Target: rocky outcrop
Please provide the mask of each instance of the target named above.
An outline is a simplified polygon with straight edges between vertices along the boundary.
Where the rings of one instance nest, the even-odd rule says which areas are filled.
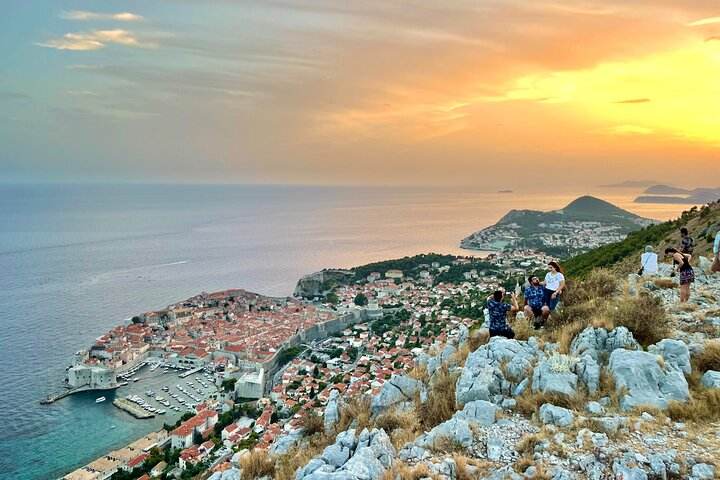
[[[340,415],[339,408],[339,393],[337,389],[333,389],[330,393],[326,406],[324,414],[324,423],[326,434],[330,434],[335,425],[339,422]]]
[[[411,408],[414,404],[416,396],[423,402],[427,399],[427,390],[423,383],[412,378],[398,375],[393,375],[390,380],[383,384],[380,392],[372,399],[371,410],[374,415],[394,409]]]
[[[372,480],[379,478],[391,465],[397,453],[384,430],[363,430],[356,439],[355,430],[351,429],[337,434],[335,443],[325,448],[322,454],[314,458],[306,465],[298,470],[295,476],[295,480]]]
[[[642,405],[651,405],[664,410],[671,401],[687,401],[689,396],[688,384],[682,371],[671,363],[666,363],[662,366],[658,360],[658,356],[648,352],[617,349],[611,354],[609,365],[610,371],[615,380],[617,392],[621,394],[620,403],[621,408],[626,411]],[[627,393],[623,394],[626,389]]]
[[[702,385],[708,388],[720,388],[720,371],[715,371],[709,370],[702,376],[701,381]]]
[[[584,330],[572,341],[570,349],[570,355],[577,357],[581,357],[585,355],[589,355],[597,363],[601,365],[605,364],[611,353],[617,349],[623,349],[640,350],[641,346],[635,340],[631,332],[625,327],[620,327],[616,328],[610,332],[603,328],[593,328],[591,327]]]
[[[493,337],[487,344],[482,346],[468,356],[461,374],[456,383],[456,402],[461,405],[475,400],[485,400],[498,404],[502,402],[504,395],[509,395],[523,379],[527,377],[538,360],[545,358],[545,353],[538,349],[535,342],[510,340],[499,337]]]
[[[333,286],[345,283],[353,277],[354,272],[345,270],[325,270],[303,276],[297,283],[292,296],[304,298],[311,298],[323,296]]]

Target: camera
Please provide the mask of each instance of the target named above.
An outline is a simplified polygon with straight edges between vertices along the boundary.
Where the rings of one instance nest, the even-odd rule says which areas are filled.
[[[513,292],[506,291],[504,294],[505,297],[507,298],[511,298],[513,296]]]

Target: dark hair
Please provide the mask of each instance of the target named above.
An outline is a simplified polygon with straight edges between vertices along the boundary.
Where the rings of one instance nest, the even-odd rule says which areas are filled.
[[[500,301],[503,299],[504,293],[502,290],[496,290],[493,294],[493,299],[496,301]]]
[[[673,248],[667,248],[666,247],[665,252],[666,255],[672,253],[672,254],[677,253],[678,253],[677,249]]]
[[[529,284],[532,284],[532,279],[538,277],[535,275],[530,275],[527,280]]]
[[[681,234],[686,235],[690,234],[689,233],[688,229],[684,227],[680,229]]]
[[[564,273],[562,268],[561,267],[558,262],[552,261],[548,262],[548,265],[553,266],[557,272],[558,271],[560,273]]]

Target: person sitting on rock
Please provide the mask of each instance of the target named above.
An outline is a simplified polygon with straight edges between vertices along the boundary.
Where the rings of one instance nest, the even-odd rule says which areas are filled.
[[[503,290],[496,290],[492,296],[487,298],[487,306],[490,320],[489,331],[490,337],[497,336],[502,336],[509,339],[513,339],[516,333],[507,325],[507,312],[515,313],[520,310],[514,293],[511,292],[506,294]],[[510,297],[512,305],[503,301],[505,294]]]
[[[524,291],[524,313],[527,318],[533,322],[535,329],[539,328],[547,319],[550,313],[549,307],[545,306],[543,301],[544,297],[544,289],[540,282],[540,280],[537,276],[531,275],[528,279],[529,284]]]
[[[713,273],[720,271],[720,230],[718,230],[714,242],[713,248],[714,256],[714,260],[711,269]]]

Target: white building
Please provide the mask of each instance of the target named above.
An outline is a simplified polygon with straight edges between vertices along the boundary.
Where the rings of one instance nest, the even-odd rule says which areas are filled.
[[[67,370],[67,378],[68,384],[72,387],[82,387],[86,386],[92,388],[114,388],[117,384],[116,373],[114,369],[109,368],[99,365],[94,365],[90,366],[85,364],[78,364]]]

